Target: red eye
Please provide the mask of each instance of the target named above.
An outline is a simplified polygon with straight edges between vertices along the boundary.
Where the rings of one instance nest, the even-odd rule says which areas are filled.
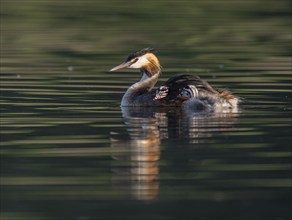
[[[132,60],[132,63],[134,63],[138,61],[139,59],[140,58],[136,58]]]

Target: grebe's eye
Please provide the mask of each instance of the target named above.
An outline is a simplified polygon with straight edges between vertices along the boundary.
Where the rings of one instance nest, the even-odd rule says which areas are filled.
[[[132,61],[132,63],[134,63],[138,61],[140,59],[138,58],[134,58]]]

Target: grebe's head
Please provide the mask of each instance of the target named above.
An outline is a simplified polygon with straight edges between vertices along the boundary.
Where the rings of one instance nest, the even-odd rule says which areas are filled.
[[[160,66],[159,62],[157,58],[153,53],[154,49],[150,48],[146,48],[136,52],[129,55],[125,62],[111,69],[110,71],[114,71],[123,69],[127,68],[140,69],[147,71],[149,73],[151,73],[157,70],[157,69],[160,70]]]

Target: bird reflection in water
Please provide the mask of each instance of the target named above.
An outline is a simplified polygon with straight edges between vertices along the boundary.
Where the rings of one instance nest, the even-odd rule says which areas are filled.
[[[189,113],[184,110],[175,108],[156,108],[126,107],[122,107],[122,112],[125,124],[123,132],[111,132],[111,146],[113,150],[113,155],[114,163],[113,168],[114,174],[112,180],[113,187],[119,190],[123,190],[128,189],[134,199],[143,200],[153,200],[158,196],[159,188],[159,172],[160,144],[163,139],[184,140],[192,144],[208,142],[213,133],[233,130],[238,116],[234,109],[230,112],[224,112],[219,114],[205,113]]]
[[[155,118],[141,117],[125,117],[125,124],[128,134],[128,138],[125,139],[124,135],[112,132],[111,135],[111,145],[115,152],[118,151],[123,151],[128,152],[128,155],[113,156],[113,158],[120,161],[129,162],[128,166],[120,168],[115,168],[114,170],[117,175],[113,179],[115,184],[119,186],[127,186],[129,183],[131,187],[131,192],[134,198],[142,200],[149,200],[154,199],[157,195],[159,186],[158,181],[158,164],[160,156],[160,142],[158,126]]]

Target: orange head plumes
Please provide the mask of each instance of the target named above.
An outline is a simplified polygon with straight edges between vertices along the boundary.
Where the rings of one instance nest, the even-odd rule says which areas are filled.
[[[111,69],[110,71],[114,71],[127,68],[141,69],[144,73],[145,71],[149,77],[155,74],[160,72],[161,67],[159,62],[157,58],[153,52],[155,50],[150,48],[146,48],[129,55],[125,62]]]

